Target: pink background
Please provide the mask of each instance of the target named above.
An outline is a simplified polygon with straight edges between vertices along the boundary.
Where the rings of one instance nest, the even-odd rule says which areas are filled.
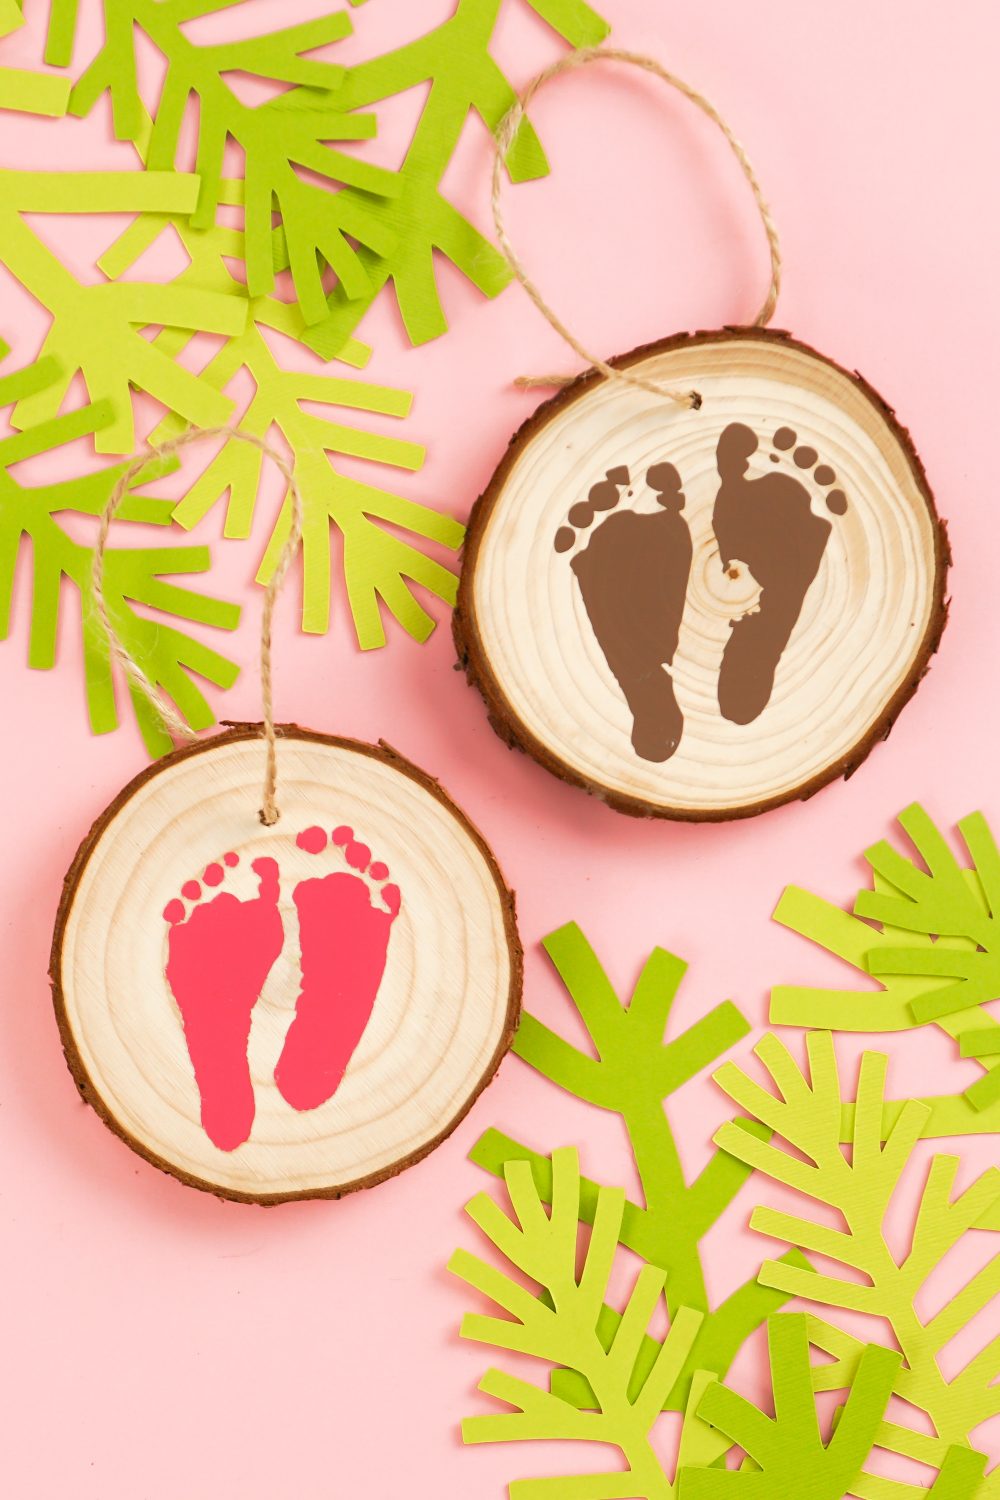
[[[712,96],[749,148],[782,233],[787,279],[775,322],[869,377],[913,431],[955,546],[952,619],[934,669],[892,735],[851,782],[750,823],[699,828],[630,821],[558,783],[492,736],[479,701],[456,674],[447,621],[423,648],[394,631],[387,650],[360,657],[340,610],[327,639],[299,636],[290,595],[278,621],[277,700],[281,717],[365,738],[383,737],[436,774],[484,830],[518,894],[530,1009],[558,1026],[567,1012],[537,942],[562,921],[579,919],[624,994],[654,943],[676,949],[692,963],[675,1017],[685,1025],[728,995],[761,1027],[771,983],[833,979],[837,968],[768,920],[786,881],[846,899],[863,876],[859,853],[914,796],[946,825],[977,806],[1000,820],[996,773],[997,391],[997,11],[991,1],[849,0],[827,7],[794,0],[708,0],[699,6],[604,0],[617,44],[650,51]],[[23,1500],[132,1500],[502,1495],[508,1478],[573,1469],[575,1456],[551,1450],[461,1449],[458,1419],[486,1405],[473,1389],[490,1353],[457,1340],[460,1313],[473,1300],[443,1269],[455,1244],[477,1242],[461,1206],[483,1183],[465,1155],[480,1132],[495,1123],[542,1149],[577,1141],[592,1174],[623,1181],[623,1143],[615,1123],[567,1100],[512,1059],[450,1142],[404,1177],[351,1200],[252,1210],[186,1190],[127,1151],[80,1102],[61,1058],[45,971],[61,879],[90,821],[145,761],[134,726],[98,740],[87,733],[73,609],[67,610],[59,669],[34,675],[25,668],[27,587],[21,578],[13,637],[0,654],[5,723],[2,1039],[0,1043],[3,1489]],[[507,193],[511,231],[544,289],[594,348],[609,353],[673,331],[751,318],[766,287],[765,258],[751,203],[721,138],[651,80],[597,69],[550,88],[534,114],[555,167],[551,178]],[[535,398],[511,390],[514,374],[566,364],[561,346],[516,288],[487,304],[445,267],[441,274],[452,334],[411,352],[384,301],[361,330],[378,348],[367,375],[417,392],[403,435],[428,442],[428,464],[399,488],[464,516]],[[134,165],[130,149],[112,143],[104,105],[86,123],[0,118],[0,166]],[[266,533],[259,525],[252,544],[218,543],[213,586],[249,603],[233,651],[249,671],[217,708],[226,717],[258,717],[255,659],[259,596],[249,582]],[[941,1091],[974,1076],[939,1033],[891,1039],[893,1093]],[[367,57],[445,17],[450,0],[378,0],[355,14],[356,35],[337,56]],[[710,1240],[709,1285],[718,1300],[773,1248],[743,1230],[751,1199],[745,1192]],[[519,82],[556,54],[550,32],[508,0],[496,50]],[[686,1159],[697,1170],[727,1101],[703,1079],[672,1110]],[[447,180],[458,202],[485,226],[489,146],[474,124]],[[38,348],[46,318],[16,287],[0,279],[0,326],[22,362]],[[0,44],[0,62],[34,65],[40,32],[27,29]],[[963,1182],[998,1157],[995,1138],[961,1142]],[[385,160],[405,141],[407,101],[385,110]],[[742,1357],[735,1378],[760,1394],[759,1346]],[[80,267],[112,234],[71,231]],[[81,0],[87,52],[100,37],[95,0]],[[211,514],[199,534],[217,539],[222,515]],[[64,221],[45,230],[70,244]]]

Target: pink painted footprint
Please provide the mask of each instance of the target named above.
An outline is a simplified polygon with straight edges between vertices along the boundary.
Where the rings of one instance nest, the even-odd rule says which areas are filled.
[[[201,1122],[207,1134],[219,1150],[232,1151],[248,1139],[253,1124],[255,1105],[247,1054],[252,1011],[285,939],[278,904],[279,889],[278,866],[272,858],[259,858],[251,864],[260,884],[257,897],[243,901],[227,890],[208,898],[194,879],[182,886],[181,897],[170,901],[162,914],[169,926],[166,977],[181,1013],[187,1046],[201,1100]],[[201,881],[209,889],[221,886],[228,871],[240,863],[234,852],[206,868]]]
[[[297,837],[298,847],[315,856],[331,847],[340,849],[349,868],[300,881],[293,894],[299,918],[302,980],[295,1011],[275,1072],[277,1087],[288,1104],[301,1111],[315,1108],[332,1098],[367,1025],[384,972],[391,926],[401,906],[398,886],[385,883],[389,873],[386,865],[371,859],[371,850],[355,839],[351,827],[335,828],[331,838],[318,826],[306,830]]]

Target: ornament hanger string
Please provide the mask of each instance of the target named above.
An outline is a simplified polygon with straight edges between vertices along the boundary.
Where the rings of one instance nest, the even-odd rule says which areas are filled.
[[[96,612],[107,637],[112,659],[120,665],[130,683],[147,699],[174,738],[190,742],[199,738],[126,649],[112,623],[104,594],[104,560],[111,524],[125,499],[132,481],[154,460],[170,456],[198,442],[221,437],[250,444],[271,460],[286,480],[291,506],[291,527],[274,572],[265,590],[260,641],[260,672],[262,695],[263,738],[266,744],[266,764],[260,820],[269,827],[278,821],[276,736],[273,705],[272,624],[275,603],[300,544],[302,531],[302,498],[292,465],[279,450],[263,439],[230,426],[206,429],[193,428],[158,446],[148,443],[125,464],[101,515],[93,561],[92,592]]]
[[[636,387],[687,408],[699,409],[702,400],[698,392],[676,390],[611,365],[588,352],[551,307],[527,273],[507,234],[501,211],[501,170],[530,102],[546,84],[560,76],[598,62],[613,61],[631,65],[656,76],[692,102],[719,127],[730,146],[751,189],[767,239],[770,255],[770,287],[752,326],[765,327],[774,313],[781,284],[782,265],[778,234],[768,206],[746,150],[711,101],[651,57],[616,48],[595,47],[574,51],[539,73],[531,80],[502,120],[496,134],[491,197],[493,217],[498,245],[510,269],[546,320],[579,357],[610,380]],[[518,377],[516,384],[525,387],[567,385],[575,376]]]

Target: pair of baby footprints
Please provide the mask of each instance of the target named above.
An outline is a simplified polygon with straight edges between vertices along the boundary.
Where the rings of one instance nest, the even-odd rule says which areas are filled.
[[[553,540],[556,552],[569,552],[602,512],[609,512],[571,559],[591,626],[632,713],[632,746],[642,759],[663,763],[676,752],[684,728],[670,670],[677,647],[692,563],[692,538],[682,513],[685,503],[681,477],[673,463],[652,465],[645,477],[661,508],[650,514],[619,508],[623,493],[631,496],[629,468],[617,466],[591,488],[587,501],[574,505]],[[824,494],[826,508],[834,515],[844,515],[848,503],[842,490],[834,488],[835,472],[787,426],[773,433],[769,472],[749,479],[749,462],[760,446],[756,434],[744,424],[732,423],[722,432],[715,454],[720,482],[711,519],[724,571],[738,560],[748,566],[761,591],[757,608],[732,622],[719,673],[718,702],[723,717],[742,725],[757,719],[771,699],[777,666],[797,623],[807,593],[818,572],[833,524],[812,509],[812,492]]]
[[[256,1109],[247,1053],[253,1011],[286,939],[280,906],[281,874],[276,858],[262,857],[251,862],[258,889],[247,900],[222,887],[241,862],[231,851],[205,869],[200,881],[189,880],[162,912],[168,928],[165,974],[181,1015],[186,1043],[200,1096],[202,1126],[217,1148],[231,1152],[249,1137]],[[384,972],[391,926],[400,908],[400,889],[388,881],[389,870],[343,825],[329,834],[314,826],[297,835],[297,847],[333,869],[298,882],[291,895],[297,911],[301,957],[301,987],[275,1072],[277,1089],[292,1108],[302,1111],[316,1108],[333,1096],[368,1022]]]

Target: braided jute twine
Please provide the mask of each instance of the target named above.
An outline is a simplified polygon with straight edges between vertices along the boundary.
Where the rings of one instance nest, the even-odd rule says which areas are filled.
[[[269,827],[278,821],[276,736],[273,705],[272,624],[275,602],[298,549],[302,532],[302,499],[293,467],[283,454],[264,439],[230,425],[212,428],[192,428],[158,446],[148,442],[126,463],[101,514],[92,567],[92,592],[96,614],[107,636],[112,660],[120,664],[130,683],[142,693],[160,717],[169,734],[179,740],[191,742],[199,738],[124,646],[111,621],[104,594],[104,558],[111,525],[126,497],[132,481],[154,460],[168,457],[199,442],[219,438],[247,443],[262,452],[284,476],[291,502],[291,528],[264,594],[260,642],[263,736],[267,750],[260,821]]]
[[[492,183],[492,211],[498,245],[511,271],[548,322],[579,357],[610,380],[635,387],[687,408],[700,409],[701,397],[697,391],[680,391],[612,366],[588,352],[551,307],[528,274],[510,242],[501,213],[501,168],[529,105],[544,85],[561,76],[598,62],[612,61],[634,66],[662,80],[694,104],[718,126],[728,142],[751,189],[766,234],[770,255],[770,287],[752,326],[765,327],[774,313],[781,282],[782,264],[777,231],[767,203],[745,148],[709,99],[666,69],[653,57],[617,48],[595,47],[575,50],[540,72],[525,87],[500,124],[496,133]],[[563,386],[576,377],[566,375],[520,376],[515,383],[521,387]]]

